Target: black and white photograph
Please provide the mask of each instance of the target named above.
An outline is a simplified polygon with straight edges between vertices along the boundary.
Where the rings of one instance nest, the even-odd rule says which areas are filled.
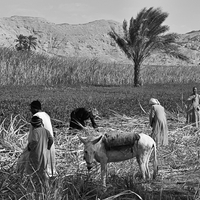
[[[189,200],[200,200],[200,195],[200,21],[200,0],[37,0],[0,0],[0,200]]]

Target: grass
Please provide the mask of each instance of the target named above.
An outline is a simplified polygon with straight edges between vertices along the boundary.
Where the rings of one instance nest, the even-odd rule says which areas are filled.
[[[44,191],[39,195],[34,190],[30,191],[27,183],[31,184],[27,177],[20,178],[18,174],[14,171],[17,158],[25,145],[27,133],[21,134],[28,122],[24,122],[24,125],[17,129],[15,125],[21,120],[19,116],[11,119],[12,128],[5,135],[4,140],[16,145],[12,149],[5,145],[1,153],[1,165],[0,172],[1,176],[0,187],[0,199],[28,199],[32,200],[36,199],[36,194],[40,196],[39,199],[70,199],[75,200],[79,199],[83,200],[90,199],[92,200],[97,199],[107,200],[116,199],[143,199],[147,200],[158,199],[170,200],[175,199],[199,199],[199,162],[197,152],[199,144],[199,131],[195,132],[193,128],[189,126],[185,126],[184,117],[179,118],[179,122],[175,121],[169,119],[169,146],[165,147],[159,148],[158,152],[159,164],[159,174],[156,180],[145,182],[137,179],[133,179],[133,175],[139,170],[135,159],[117,163],[110,163],[108,166],[107,191],[103,191],[100,185],[100,168],[99,163],[89,174],[86,169],[86,165],[82,158],[83,145],[79,141],[77,135],[67,135],[67,126],[58,130],[55,140],[57,163],[58,177],[50,182],[50,188],[45,195]],[[89,128],[91,134],[103,134],[111,129],[123,131],[129,131],[133,129],[138,133],[142,132],[149,134],[151,129],[148,125],[148,116],[137,116],[133,117],[123,116],[116,113],[108,119],[102,119],[98,121],[100,128],[98,133]],[[80,132],[80,136],[85,136],[85,132]],[[152,173],[152,162],[150,168]]]
[[[88,199],[95,200],[99,199],[103,200],[118,199],[143,199],[147,200],[158,199],[166,200],[179,199],[199,199],[199,162],[198,158],[199,140],[199,130],[195,130],[191,127],[185,125],[185,121],[184,104],[187,97],[190,93],[194,84],[199,88],[199,83],[191,83],[182,85],[178,84],[164,85],[160,84],[146,85],[142,88],[122,87],[65,87],[29,86],[23,87],[19,86],[7,87],[8,86],[1,87],[0,94],[0,99],[2,112],[0,129],[1,135],[1,146],[0,151],[1,157],[0,176],[2,177],[0,181],[0,199],[25,199],[31,200],[36,199],[34,191],[30,192],[27,186],[28,181],[27,177],[20,178],[14,170],[17,159],[26,144],[30,117],[29,105],[31,101],[37,99],[41,100],[44,110],[50,114],[56,134],[55,143],[56,147],[57,169],[59,173],[58,177],[50,182],[50,190],[44,196],[44,192],[41,193],[40,199],[75,199],[85,200]],[[133,175],[138,171],[138,169],[135,159],[118,163],[110,163],[109,166],[107,183],[108,187],[107,191],[103,191],[100,186],[100,166],[98,165],[89,173],[87,172],[86,165],[82,158],[83,145],[79,141],[76,135],[68,135],[68,120],[70,111],[74,108],[80,106],[95,106],[99,111],[102,118],[96,121],[100,128],[98,133],[96,133],[90,128],[91,134],[103,134],[111,129],[118,131],[128,131],[133,130],[139,133],[143,132],[150,135],[151,130],[148,123],[148,115],[142,111],[139,102],[144,110],[148,113],[149,109],[148,102],[150,97],[158,98],[162,105],[164,105],[167,111],[169,131],[169,146],[165,148],[160,148],[158,152],[159,160],[159,175],[155,181],[146,182],[133,179]],[[63,121],[63,127],[56,126]],[[80,132],[80,136],[85,136],[85,132]],[[152,165],[150,167],[152,171]]]
[[[144,113],[138,105],[138,101],[146,112],[150,109],[148,104],[150,97],[158,98],[162,105],[170,112],[178,114],[182,110],[187,98],[192,93],[192,88],[195,84],[200,89],[200,83],[191,83],[189,84],[158,84],[146,85],[140,88],[134,88],[130,86],[112,87],[76,86],[72,87],[58,86],[53,87],[41,86],[5,86],[1,87],[0,92],[1,112],[0,121],[6,118],[6,125],[11,115],[16,115],[20,114],[25,120],[30,121],[31,115],[29,109],[29,105],[32,101],[37,99],[41,101],[44,109],[53,119],[57,119],[62,121],[68,124],[70,113],[73,109],[79,107],[84,107],[89,108],[95,106],[102,116],[107,118],[111,115],[113,110],[121,114],[125,114],[129,116],[140,115]]]
[[[179,199],[199,199],[199,131],[185,125],[185,105],[187,97],[191,94],[193,85],[200,89],[199,66],[143,66],[142,71],[144,86],[139,88],[133,88],[133,69],[131,65],[122,65],[114,63],[109,64],[101,63],[96,59],[64,58],[58,58],[23,52],[23,53],[8,49],[0,48],[0,106],[0,199],[14,199],[33,200],[37,199],[60,200],[84,200],[139,199],[151,200],[156,199],[168,200]],[[91,134],[103,134],[110,129],[126,132],[132,130],[136,132],[150,134],[151,130],[148,123],[149,100],[151,97],[158,98],[162,105],[166,108],[168,120],[170,144],[164,148],[159,148],[158,152],[160,171],[156,180],[147,182],[133,179],[133,175],[138,169],[135,159],[118,163],[110,163],[107,182],[108,186],[107,190],[103,191],[100,185],[100,166],[96,165],[91,174],[87,172],[85,163],[82,158],[83,146],[75,135],[68,135],[69,114],[74,108],[81,107],[91,108],[96,107],[102,117],[97,122],[100,128],[98,133],[91,130]],[[42,101],[43,109],[51,116],[56,137],[55,141],[58,176],[50,181],[50,188],[45,194],[43,189],[39,195],[34,188],[35,186],[26,176],[20,177],[15,171],[16,162],[26,143],[31,115],[29,109],[29,104],[36,99]],[[85,132],[80,132],[80,136],[85,136]],[[33,187],[32,192],[28,186]]]
[[[71,85],[81,85],[108,86],[133,85],[134,71],[132,65],[119,64],[115,63],[103,63],[98,61],[98,59],[93,59],[74,57],[49,57],[45,55],[37,54],[30,52],[22,52],[11,49],[0,47],[0,85],[49,85],[56,85],[60,84],[68,86]],[[160,83],[164,84],[169,83],[179,83],[200,82],[199,74],[200,70],[199,66],[149,66],[147,65],[142,67],[142,79],[144,84],[155,84]]]

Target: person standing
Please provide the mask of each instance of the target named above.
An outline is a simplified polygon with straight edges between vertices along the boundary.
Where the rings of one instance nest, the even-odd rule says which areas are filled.
[[[38,183],[42,182],[46,189],[48,186],[47,165],[48,160],[47,157],[47,151],[49,151],[50,150],[53,143],[53,138],[49,131],[43,127],[42,123],[42,119],[36,116],[33,116],[31,120],[32,129],[32,133],[30,137],[29,138],[28,146],[27,147],[29,152],[28,163],[26,167],[26,171],[29,176],[30,174],[34,181]]]
[[[153,98],[151,98],[149,102],[149,103],[151,106],[150,114],[149,115],[149,121],[150,125],[152,128],[152,132],[151,136],[155,141],[157,145],[164,145],[164,146],[168,145],[168,129],[166,115],[164,107],[160,105],[160,103],[157,99]]]
[[[42,107],[40,101],[36,100],[32,102],[31,102],[30,106],[30,110],[34,117],[35,116],[36,116],[42,119],[42,121],[44,128],[48,130],[53,138],[53,130],[51,121],[50,117],[46,112],[42,111]],[[52,177],[57,175],[55,164],[56,165],[55,151],[55,147],[54,143],[53,143],[50,150],[47,151],[47,172],[48,176]],[[30,131],[28,139],[28,141],[30,136],[31,138],[32,133],[32,125],[30,128]]]
[[[41,120],[42,118],[42,123],[45,129],[47,129],[50,133],[53,138],[53,130],[50,117],[49,116],[47,113],[42,111],[41,105],[40,101],[36,100],[37,101],[33,101],[30,105],[30,110],[33,115],[39,117]],[[51,149],[46,151],[47,163],[47,175],[50,177],[56,176],[57,174],[55,165],[56,165],[55,151],[55,147],[54,142],[51,147]],[[20,156],[17,162],[17,164],[16,171],[21,174],[22,174],[27,171],[23,171],[28,168],[27,167],[30,152],[28,150],[28,146],[26,146],[26,147]],[[31,124],[29,131],[28,139],[28,143],[29,143],[32,137],[33,131],[33,127]]]
[[[191,96],[190,95],[188,99],[187,100],[186,120],[186,123],[191,123],[194,125],[192,126],[199,127],[200,125],[200,106],[199,104],[200,100],[200,96],[197,92],[197,87],[193,87],[193,92]]]

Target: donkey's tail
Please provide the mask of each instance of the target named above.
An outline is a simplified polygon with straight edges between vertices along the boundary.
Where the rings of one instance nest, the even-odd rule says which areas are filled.
[[[154,149],[154,165],[153,163],[154,166],[153,179],[155,179],[158,173],[158,166],[157,155],[157,151],[156,144],[155,141],[152,148]]]

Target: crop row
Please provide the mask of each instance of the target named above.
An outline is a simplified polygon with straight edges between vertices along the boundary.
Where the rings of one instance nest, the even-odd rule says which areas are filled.
[[[0,48],[0,85],[56,85],[60,84],[65,85],[77,85],[77,84],[105,86],[133,85],[134,70],[132,64],[102,63],[97,60],[99,59],[93,59],[73,57],[50,57],[45,55],[37,54],[30,52],[18,52],[14,50],[5,48]],[[142,71],[143,84],[168,83],[179,83],[200,82],[200,76],[199,78],[200,68],[197,66],[143,66]]]

